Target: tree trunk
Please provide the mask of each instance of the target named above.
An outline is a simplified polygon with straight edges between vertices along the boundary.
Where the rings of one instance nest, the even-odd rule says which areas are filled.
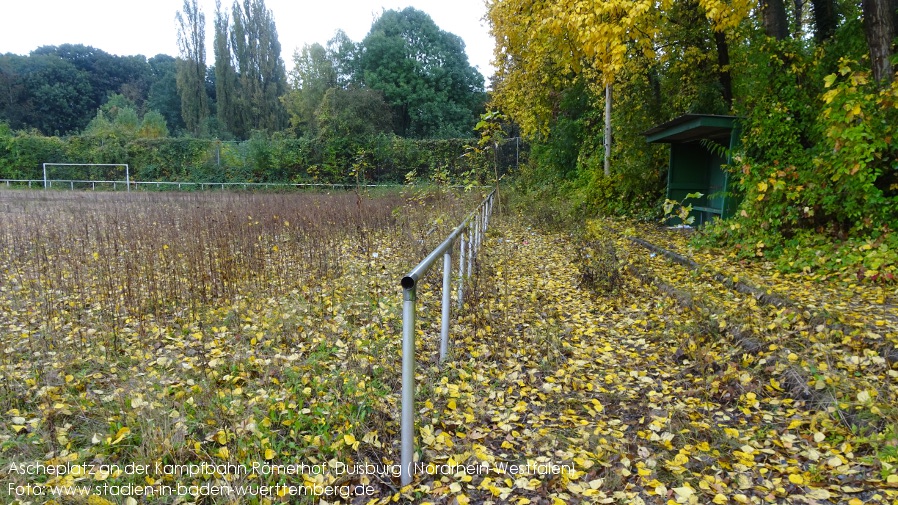
[[[835,0],[812,0],[814,18],[815,26],[814,30],[815,38],[818,43],[823,42],[831,38],[834,34],[837,27],[837,17],[835,9]]]
[[[891,83],[893,71],[890,59],[892,52],[892,41],[895,37],[894,12],[890,10],[896,2],[892,0],[863,0],[862,3],[865,34],[871,57],[871,63],[874,79],[882,83]]]
[[[788,26],[788,20],[786,15],[785,4],[783,0],[761,0],[761,7],[763,24],[766,35],[777,40],[783,40],[789,37]]]
[[[892,15],[891,17],[892,19],[893,35],[898,36],[898,0],[888,0],[888,7],[889,11]]]
[[[722,90],[722,95],[730,111],[732,108],[733,97],[732,82],[732,76],[730,72],[730,63],[728,45],[724,32],[714,32],[714,35],[717,48],[718,64],[718,77]]]
[[[898,31],[898,0],[891,0],[889,8],[892,14],[892,25],[894,30]]]
[[[610,176],[611,137],[612,130],[611,125],[612,99],[612,84],[607,84],[605,90],[605,119],[604,142],[604,174],[606,177]]]

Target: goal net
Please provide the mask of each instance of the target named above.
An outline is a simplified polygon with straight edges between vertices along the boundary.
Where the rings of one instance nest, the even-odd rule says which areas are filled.
[[[74,163],[43,163],[43,183],[44,189],[58,188],[63,189],[124,189],[130,192],[130,170],[128,164],[96,164]]]

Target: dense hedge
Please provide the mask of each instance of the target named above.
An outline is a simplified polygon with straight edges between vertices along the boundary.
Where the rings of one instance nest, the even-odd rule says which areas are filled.
[[[228,182],[348,182],[402,183],[409,178],[463,178],[467,180],[485,180],[492,177],[492,157],[470,153],[467,148],[472,139],[414,140],[388,135],[377,136],[362,142],[343,139],[326,141],[290,138],[276,134],[270,137],[260,133],[243,142],[225,142],[216,140],[181,138],[154,139],[86,136],[48,137],[32,132],[13,132],[0,123],[0,179],[43,179],[42,163],[128,163],[133,180],[141,181]],[[51,179],[120,179],[115,170],[93,167],[54,168]],[[516,165],[515,146],[512,140],[509,155],[501,156],[503,173]]]

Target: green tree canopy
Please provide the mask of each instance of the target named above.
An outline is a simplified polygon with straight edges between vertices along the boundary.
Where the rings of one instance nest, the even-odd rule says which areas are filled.
[[[290,74],[292,88],[282,99],[290,117],[290,124],[300,132],[313,132],[317,131],[316,112],[326,92],[338,85],[337,73],[334,63],[329,56],[328,51],[318,43],[311,45],[306,45],[294,54],[294,69]]]
[[[345,89],[331,88],[323,95],[321,103],[316,112],[316,119],[322,136],[333,138],[353,138],[357,141],[381,133],[387,133],[391,130],[393,122],[389,105],[385,102],[382,93],[376,90],[355,88]]]
[[[35,55],[28,57],[5,55],[0,61],[0,71],[3,75],[4,95],[0,100],[0,108],[5,119],[15,128],[36,128],[46,134],[63,134],[75,132],[84,127],[89,120],[91,111],[96,109],[92,106],[91,96],[92,92],[89,76],[70,62],[53,55]]]
[[[164,118],[158,111],[149,111],[141,116],[138,112],[135,103],[121,94],[115,94],[110,96],[107,102],[97,110],[97,114],[84,130],[84,135],[112,138],[160,138],[168,136],[168,128]]]
[[[122,93],[142,108],[153,78],[151,68],[143,56],[114,56],[89,46],[64,44],[60,46],[46,46],[38,48],[28,56],[7,54],[0,57],[0,119],[7,121],[13,128],[36,128],[46,134],[64,134],[78,132],[90,121],[97,108],[104,103],[110,93]]]
[[[72,64],[86,75],[90,87],[89,100],[90,112],[85,120],[85,124],[93,111],[104,103],[110,93],[119,93],[129,97],[138,107],[142,106],[151,82],[151,72],[145,57],[140,55],[128,56],[116,56],[99,49],[79,44],[65,44],[58,46],[43,46],[32,52],[32,56],[48,55],[55,56]]]
[[[359,72],[365,85],[382,92],[394,111],[396,133],[402,136],[425,138],[470,137],[484,100],[482,75],[468,63],[463,41],[457,36],[440,30],[427,13],[409,7],[401,11],[387,10],[374,23],[369,33],[361,43],[359,50]]]
[[[160,54],[148,60],[152,75],[152,81],[145,104],[148,109],[156,111],[163,116],[166,123],[174,131],[183,131],[186,127],[181,114],[181,104],[176,82],[176,58]]]
[[[326,46],[328,58],[333,65],[338,86],[344,88],[354,85],[361,85],[361,77],[358,66],[359,64],[359,45],[352,41],[343,30],[338,30],[332,38],[328,41]]]

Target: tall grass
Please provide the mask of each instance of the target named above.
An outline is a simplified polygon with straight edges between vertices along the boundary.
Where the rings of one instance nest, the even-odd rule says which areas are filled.
[[[149,318],[195,317],[201,308],[225,300],[262,294],[269,296],[283,295],[301,286],[318,286],[341,272],[351,249],[369,256],[375,239],[389,237],[398,239],[393,260],[403,262],[402,252],[416,253],[425,229],[438,221],[447,226],[452,220],[439,217],[460,216],[463,208],[460,200],[391,192],[372,199],[353,193],[319,194],[192,193],[140,194],[44,192],[0,191],[0,211],[4,216],[0,231],[0,263],[16,309],[39,308],[40,322],[47,323],[58,319],[101,322],[110,329],[139,324]],[[405,249],[399,243],[415,245]]]
[[[390,461],[398,372],[400,297],[398,278],[433,248],[478,200],[478,195],[409,191],[319,194],[188,193],[164,194],[0,191],[0,413],[8,422],[0,422],[0,467],[30,461],[104,462],[150,464],[226,462],[249,465],[254,462]],[[50,475],[4,475],[18,485],[65,483]],[[108,478],[114,484],[147,484],[141,476],[125,474]],[[204,503],[232,503],[224,497],[193,498]],[[177,483],[202,484],[206,477],[183,477]],[[283,476],[261,476],[255,483],[278,483]],[[422,292],[421,305],[436,303],[436,295]],[[241,476],[215,476],[229,482],[239,484]],[[178,497],[166,496],[151,503],[173,503]]]

